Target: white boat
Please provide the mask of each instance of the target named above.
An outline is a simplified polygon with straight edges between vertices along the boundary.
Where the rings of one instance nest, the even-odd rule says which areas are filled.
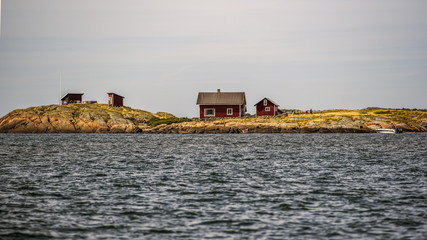
[[[386,129],[380,128],[375,130],[377,131],[375,132],[380,133],[387,133],[392,134],[396,133],[396,130],[394,129]]]

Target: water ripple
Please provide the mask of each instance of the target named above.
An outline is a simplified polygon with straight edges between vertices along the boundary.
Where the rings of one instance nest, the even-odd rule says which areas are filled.
[[[75,238],[136,239],[205,239],[209,238],[248,239],[427,239],[427,146],[427,134],[382,135],[378,134],[294,134],[207,135],[45,134],[41,135],[21,134],[0,134],[0,239],[66,239]]]

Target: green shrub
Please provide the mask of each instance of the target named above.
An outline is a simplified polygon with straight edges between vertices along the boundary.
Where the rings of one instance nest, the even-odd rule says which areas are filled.
[[[187,122],[191,121],[190,119],[186,118],[179,118],[175,117],[167,118],[163,118],[163,119],[155,117],[152,117],[151,119],[147,121],[147,125],[153,127],[155,127],[159,125],[164,124],[171,125],[169,124],[176,123]]]

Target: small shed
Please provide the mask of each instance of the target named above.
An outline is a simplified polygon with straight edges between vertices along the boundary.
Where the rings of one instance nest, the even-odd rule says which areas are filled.
[[[216,92],[199,92],[197,102],[196,104],[199,105],[200,115],[200,119],[207,118],[224,118],[243,117],[246,111],[246,98],[244,92],[221,92],[219,88]]]
[[[268,98],[263,98],[263,99],[256,104],[255,103],[256,111],[256,116],[275,116],[279,114],[279,105],[270,99]]]
[[[114,93],[107,93],[108,95],[108,105],[110,106],[119,107],[125,105],[123,104],[124,100],[124,97]]]
[[[74,103],[81,103],[82,101],[82,95],[85,95],[82,93],[69,93],[65,95],[65,96],[61,98],[62,105],[66,105]]]

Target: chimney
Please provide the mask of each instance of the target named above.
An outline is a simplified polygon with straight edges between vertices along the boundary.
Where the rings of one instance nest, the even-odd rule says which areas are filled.
[[[217,93],[220,93],[222,91],[219,89],[217,89]]]

